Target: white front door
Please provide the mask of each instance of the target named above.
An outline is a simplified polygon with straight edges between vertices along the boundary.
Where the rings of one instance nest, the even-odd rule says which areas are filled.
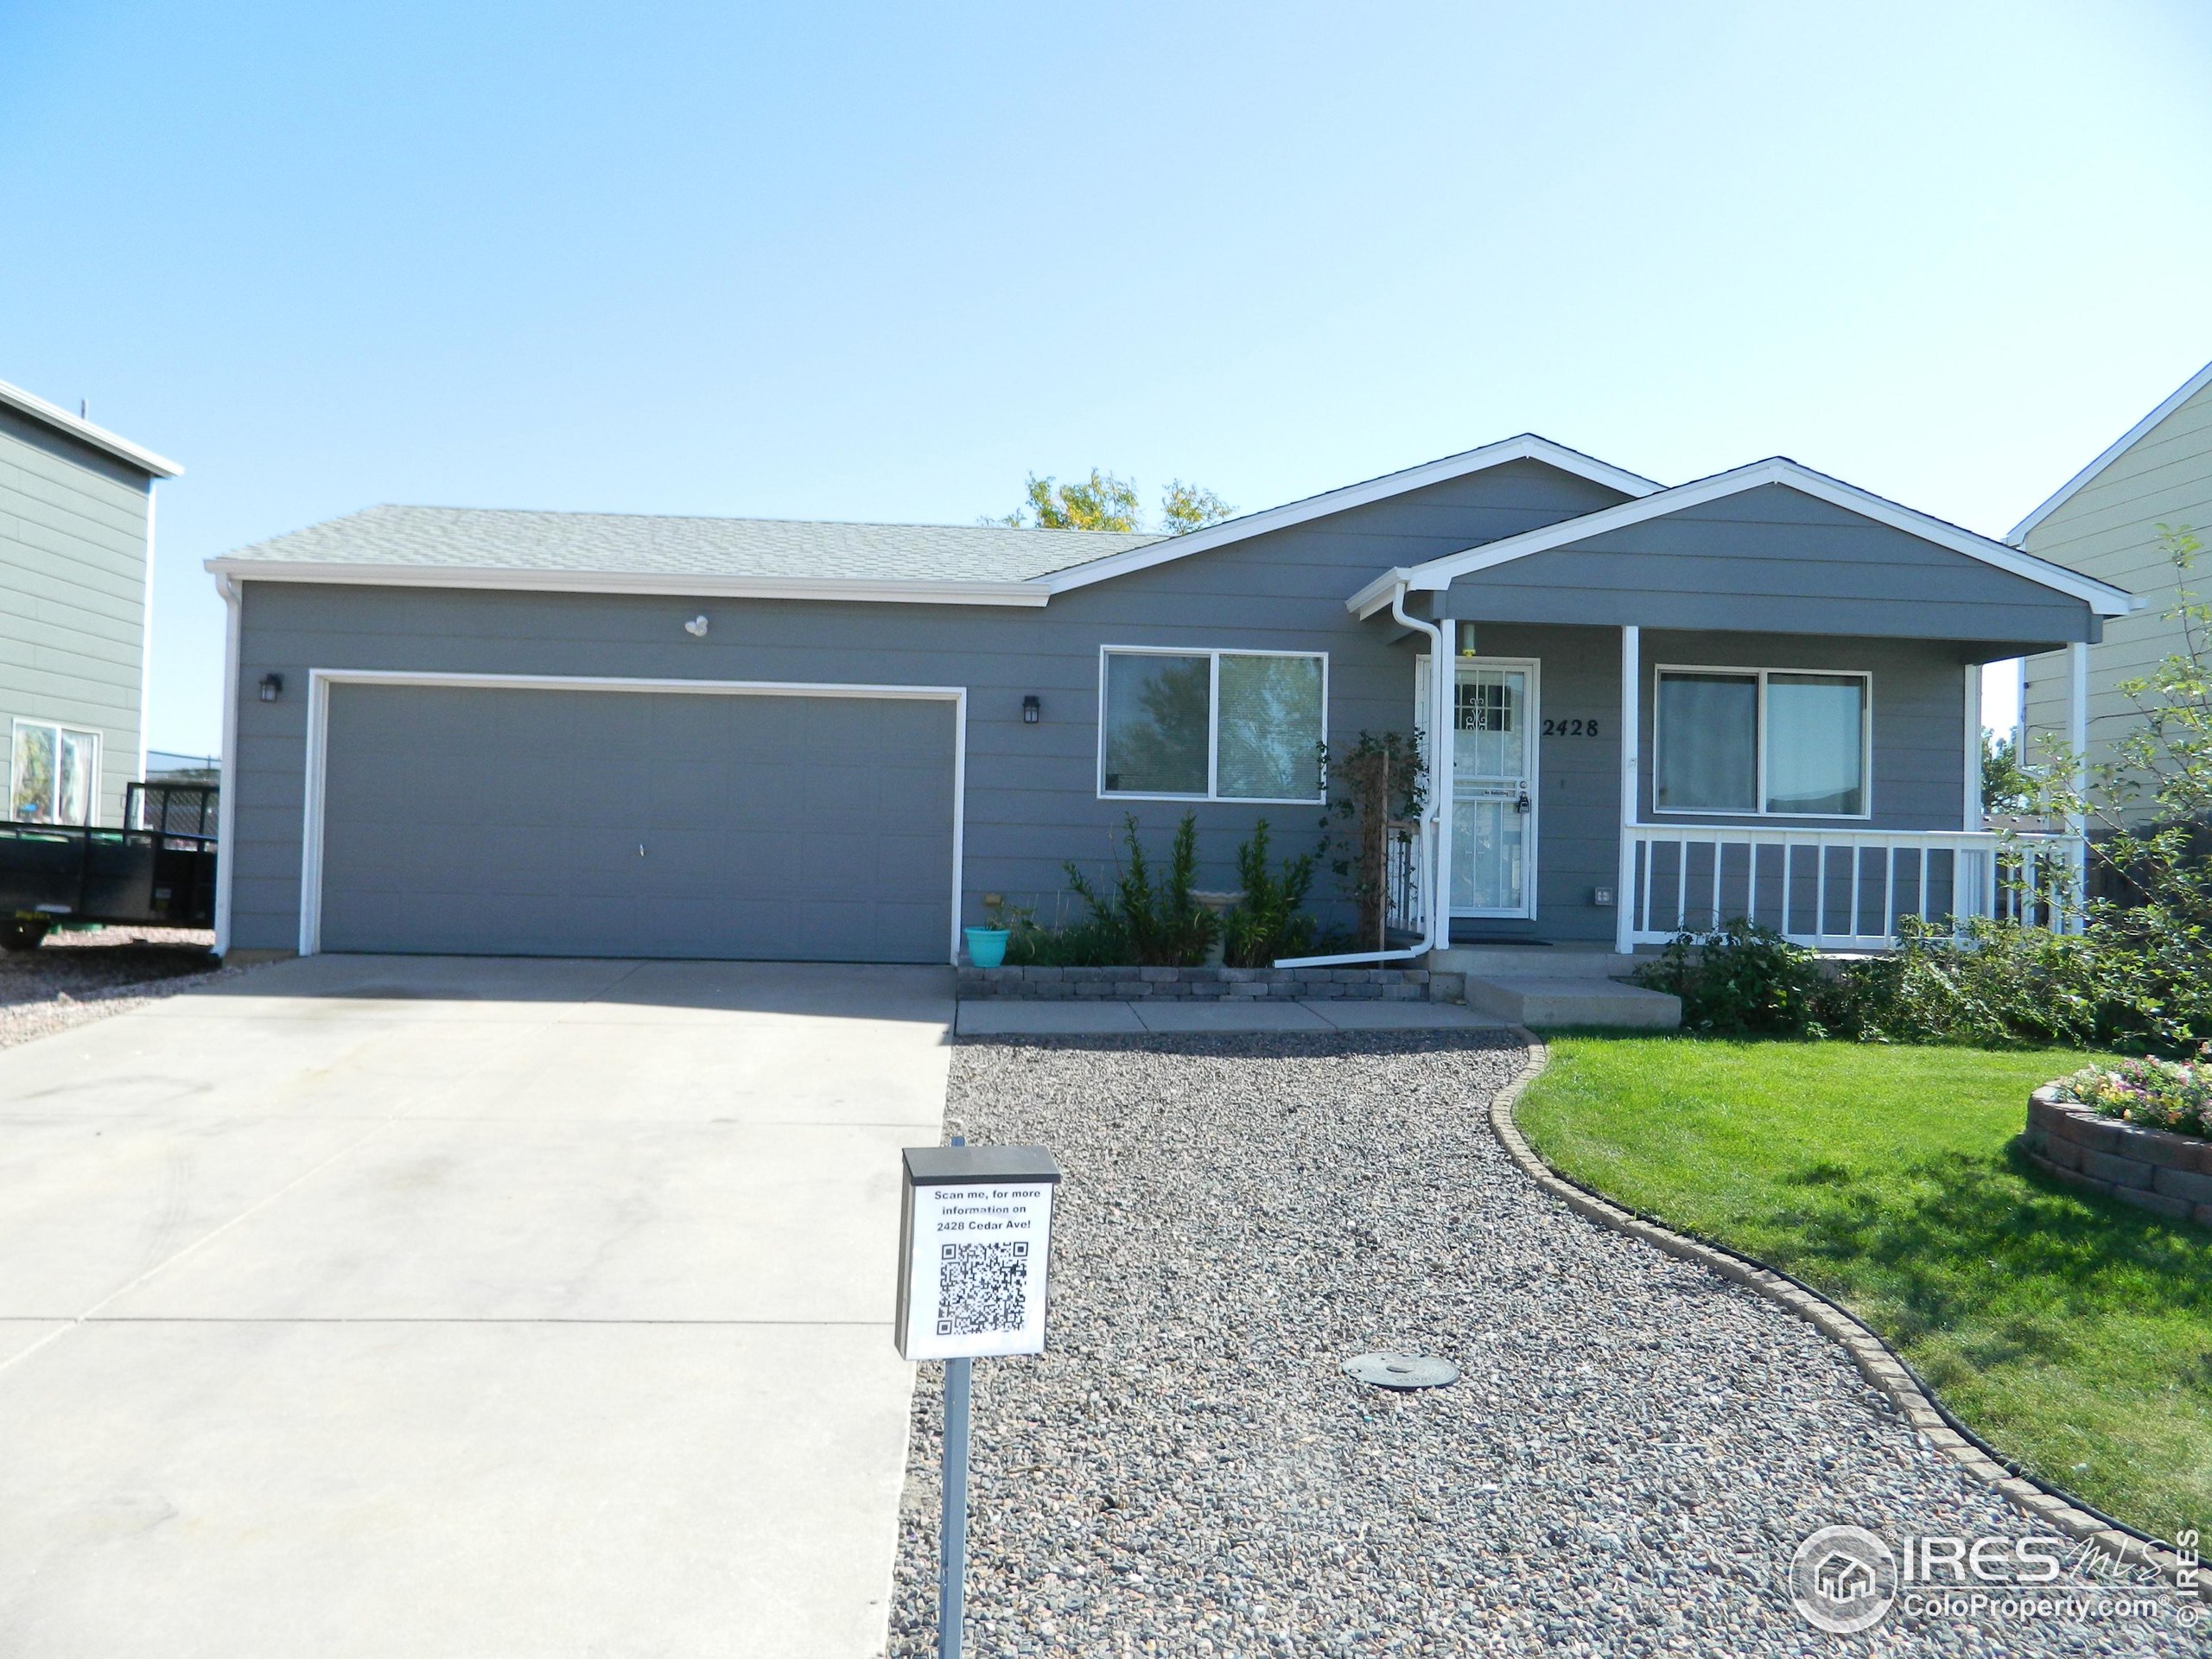
[[[1451,913],[1468,917],[1531,918],[1535,915],[1538,669],[1533,662],[1463,657],[1456,659],[1452,765]]]

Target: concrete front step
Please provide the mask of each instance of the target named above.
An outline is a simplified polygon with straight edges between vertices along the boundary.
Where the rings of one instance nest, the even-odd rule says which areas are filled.
[[[1532,1027],[1587,1026],[1659,1030],[1677,1028],[1681,1021],[1681,1001],[1673,995],[1605,979],[1584,976],[1521,975],[1481,977],[1470,974],[1465,985],[1466,1001],[1471,1007]]]
[[[1432,950],[1426,963],[1433,971],[1451,971],[1493,979],[1520,979],[1523,978],[1605,980],[1632,971],[1638,959],[1605,949],[1590,947],[1461,945]]]

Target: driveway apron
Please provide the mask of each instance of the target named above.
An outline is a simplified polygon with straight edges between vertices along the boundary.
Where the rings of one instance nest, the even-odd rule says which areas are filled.
[[[283,964],[0,1054],[0,1651],[21,1659],[384,1655],[869,1655],[881,1644],[912,1376],[890,1346],[899,1147],[939,1138],[953,1006],[950,970],[735,963],[325,957]]]

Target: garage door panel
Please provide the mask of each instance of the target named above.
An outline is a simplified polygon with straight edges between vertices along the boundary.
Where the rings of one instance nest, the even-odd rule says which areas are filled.
[[[942,880],[946,864],[946,847],[937,837],[885,836],[876,842],[876,873],[882,886],[911,891],[926,891],[931,880]]]
[[[322,944],[325,950],[942,962],[950,932],[953,708],[942,701],[339,684],[331,688],[324,791]]]

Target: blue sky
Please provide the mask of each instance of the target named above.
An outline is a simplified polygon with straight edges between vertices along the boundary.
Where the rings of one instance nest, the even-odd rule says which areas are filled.
[[[1779,452],[1986,532],[2000,533],[2211,355],[2212,7],[2142,0],[2093,4],[920,7],[683,5],[31,5],[0,0],[0,374],[187,464],[161,494],[151,741],[205,753],[217,743],[221,615],[202,558],[377,501],[963,522],[1016,504],[1025,473],[1112,467],[1156,487],[1178,473],[1255,508],[1530,429],[1670,482]]]

